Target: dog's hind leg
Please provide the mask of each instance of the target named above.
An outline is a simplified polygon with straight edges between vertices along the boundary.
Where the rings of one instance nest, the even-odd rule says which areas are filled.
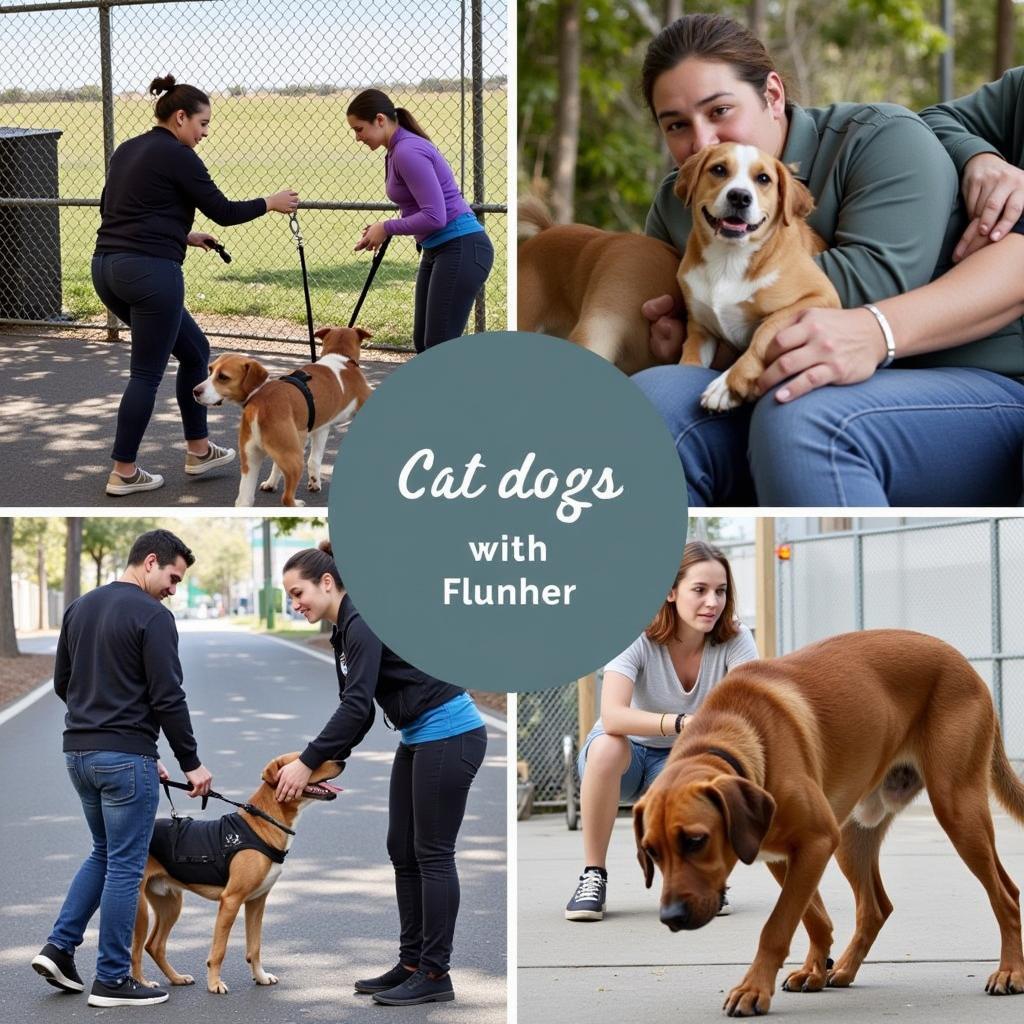
[[[155,914],[155,922],[146,944],[146,950],[171,984],[178,986],[194,984],[194,978],[190,975],[178,973],[167,959],[166,948],[169,935],[181,912],[183,901],[182,893],[178,889],[168,886],[167,890],[158,893],[150,891],[149,898]]]
[[[851,984],[883,925],[892,912],[893,908],[882,883],[879,866],[879,853],[882,842],[895,815],[888,814],[869,829],[852,819],[847,821],[842,830],[840,844],[836,854],[837,862],[853,889],[856,905],[856,921],[854,935],[828,976],[828,986],[845,987]]]
[[[307,464],[308,489],[312,492],[317,492],[321,490],[321,466],[329,432],[329,424],[312,431],[310,438],[310,449]]]
[[[804,913],[802,920],[810,942],[808,953],[802,968],[789,974],[781,986],[784,991],[795,992],[818,992],[825,988],[827,965],[833,939],[833,925],[817,888]],[[767,866],[780,885],[784,885],[787,867],[785,861],[768,861]]]
[[[245,904],[246,954],[246,961],[249,963],[254,981],[260,985],[271,985],[276,984],[278,980],[276,976],[264,971],[261,964],[261,938],[262,922],[266,899],[266,894]]]
[[[302,453],[301,449],[290,453],[286,456],[280,455],[277,463],[284,478],[284,488],[282,496],[282,505],[289,506],[301,506],[305,504],[302,500],[295,497],[297,488],[301,478],[303,467]]]
[[[144,876],[139,891],[136,915],[133,933],[133,939],[131,953],[131,973],[134,978],[147,987],[156,987],[156,983],[145,981],[142,966],[142,957],[148,925],[148,906],[145,888],[148,878]]]

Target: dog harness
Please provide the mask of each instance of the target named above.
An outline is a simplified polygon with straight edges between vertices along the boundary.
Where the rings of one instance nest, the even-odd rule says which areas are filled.
[[[283,864],[287,852],[270,846],[256,833],[240,814],[233,813],[214,820],[194,820],[189,817],[160,818],[156,821],[149,849],[150,853],[174,879],[184,883],[223,886],[227,883],[231,860],[240,850],[255,849],[276,863]]]
[[[307,424],[307,432],[312,432],[315,420],[315,408],[313,396],[308,386],[308,381],[312,379],[310,374],[301,370],[297,370],[278,379],[294,385],[303,395],[305,399],[308,413]]]

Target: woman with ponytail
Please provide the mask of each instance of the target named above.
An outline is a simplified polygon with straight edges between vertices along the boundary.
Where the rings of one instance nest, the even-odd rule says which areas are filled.
[[[126,140],[112,154],[100,203],[101,221],[91,268],[94,287],[103,303],[130,327],[132,342],[129,382],[119,405],[112,457],[114,464],[105,491],[114,497],[162,487],[163,476],[147,473],[136,465],[137,452],[154,408],[157,391],[172,353],[178,361],[176,392],[186,443],[185,473],[198,476],[233,460],[235,451],[209,442],[207,431],[207,408],[194,400],[193,390],[208,373],[209,343],[184,306],[183,264],[187,245],[209,250],[218,242],[212,234],[191,231],[196,209],[222,227],[251,221],[271,211],[288,214],[298,206],[298,194],[285,189],[267,197],[238,202],[229,201],[217,188],[194,148],[207,136],[211,115],[210,97],[194,86],[176,83],[173,76],[154,79],[148,91],[158,97],[154,109],[157,125],[145,134]]]
[[[355,982],[355,992],[372,994],[375,1001],[387,1005],[407,1005],[454,1000],[449,965],[460,894],[454,851],[470,787],[486,751],[486,728],[468,692],[432,677],[408,664],[379,640],[362,619],[346,591],[327,541],[318,548],[299,551],[284,564],[283,585],[296,610],[312,623],[327,620],[334,625],[331,642],[335,655],[340,704],[321,732],[279,776],[277,799],[290,800],[299,794],[315,769],[326,760],[344,761],[374,723],[374,699],[383,711],[385,723],[401,732],[390,781],[387,849],[394,867],[401,934],[398,964],[379,976]]]
[[[392,235],[413,235],[422,255],[415,288],[413,342],[417,352],[463,334],[474,302],[492,267],[494,254],[490,240],[458,188],[450,166],[409,111],[395,107],[387,94],[373,88],[359,93],[347,107],[347,119],[358,141],[373,150],[385,146],[385,185],[388,198],[399,206],[401,217],[365,226],[355,250],[376,250]]]

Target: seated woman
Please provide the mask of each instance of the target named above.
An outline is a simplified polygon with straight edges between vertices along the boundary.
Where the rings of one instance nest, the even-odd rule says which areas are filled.
[[[685,471],[692,505],[866,506],[1016,503],[1022,484],[1020,450],[1024,432],[1024,386],[1013,377],[1024,372],[1024,351],[1019,340],[994,352],[976,347],[960,361],[935,355],[890,367],[891,359],[936,352],[967,340],[963,332],[947,339],[928,332],[914,346],[903,336],[891,353],[886,334],[892,327],[880,302],[928,283],[943,252],[951,252],[958,236],[956,171],[938,141],[916,114],[892,104],[840,104],[805,109],[786,100],[785,87],[763,45],[738,23],[717,15],[689,15],[667,27],[650,44],[642,73],[645,96],[676,163],[719,140],[753,144],[797,168],[818,204],[808,221],[830,247],[816,259],[837,289],[846,310],[833,312],[845,328],[818,339],[820,311],[807,312],[790,332],[780,332],[761,383],[761,400],[724,415],[704,412],[697,400],[717,371],[689,366],[659,366],[634,378],[668,423]],[[663,182],[648,217],[647,232],[683,249],[690,227],[689,213],[673,198],[675,171]],[[654,350],[670,359],[681,347],[682,324],[670,314],[668,298],[647,303]],[[855,385],[806,393],[826,383]]]

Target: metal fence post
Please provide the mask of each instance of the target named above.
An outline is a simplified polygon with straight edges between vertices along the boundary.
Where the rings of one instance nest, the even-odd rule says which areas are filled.
[[[473,157],[473,203],[482,205],[485,200],[483,118],[483,45],[482,22],[482,0],[472,0],[471,13],[472,113]],[[475,303],[475,326],[477,333],[486,330],[485,290],[481,288]],[[486,218],[481,210],[478,215],[482,224]]]
[[[102,107],[104,157],[104,182],[106,179],[115,142],[111,49],[111,21],[109,4],[101,3],[98,8],[99,21]],[[115,342],[119,340],[118,320],[114,313],[106,309],[107,340]]]
[[[999,521],[992,517],[990,525],[991,607],[990,613],[992,650],[993,654],[992,677],[993,701],[999,723],[1003,723],[1003,673],[1001,611],[1001,561]]]

